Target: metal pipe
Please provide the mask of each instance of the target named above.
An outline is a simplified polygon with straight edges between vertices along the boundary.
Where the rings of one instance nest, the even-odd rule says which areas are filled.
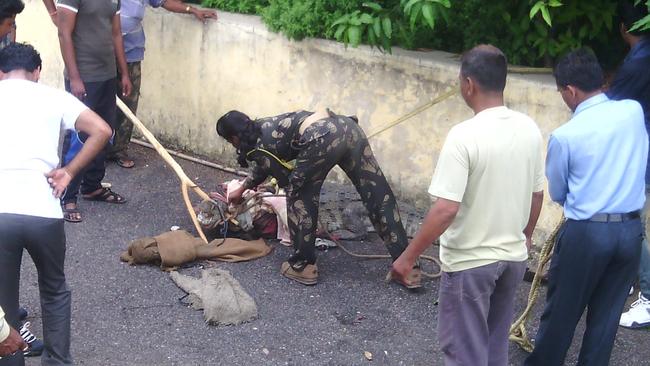
[[[250,175],[246,172],[230,168],[202,159],[198,158],[178,152],[168,149],[164,149],[171,155],[186,160],[206,166],[244,177],[248,177]],[[134,138],[130,141],[136,144],[147,148],[154,149],[154,146],[147,142]]]

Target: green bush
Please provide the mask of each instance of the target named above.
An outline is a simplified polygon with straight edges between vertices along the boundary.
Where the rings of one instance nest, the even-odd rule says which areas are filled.
[[[501,0],[497,1],[473,0],[377,0],[373,2],[361,0],[203,0],[202,5],[229,11],[259,15],[272,31],[284,33],[289,38],[298,40],[307,37],[318,37],[338,40],[355,47],[363,42],[389,52],[394,45],[409,49],[435,49],[459,53],[479,43],[489,43],[503,49],[511,63],[529,66],[550,66],[558,56],[575,47],[586,46],[593,48],[607,68],[613,68],[623,57],[624,51],[616,23],[616,0]]]
[[[248,14],[258,14],[261,9],[269,5],[269,0],[204,0],[200,3],[205,7],[216,8],[227,11]]]

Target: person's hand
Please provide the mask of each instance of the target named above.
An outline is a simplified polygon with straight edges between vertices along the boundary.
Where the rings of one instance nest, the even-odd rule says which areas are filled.
[[[10,327],[10,333],[7,339],[1,342],[0,343],[0,357],[4,357],[12,355],[19,351],[21,351],[27,348],[27,345],[18,332],[14,329]]]
[[[212,10],[207,10],[197,9],[192,7],[190,11],[198,20],[205,23],[207,19],[217,19],[217,15],[216,11]]]
[[[242,196],[245,189],[243,185],[241,185],[241,186],[233,190],[228,191],[227,196],[227,198],[229,203],[236,203],[240,201],[241,201]]]
[[[394,261],[392,265],[391,274],[392,278],[399,282],[405,283],[409,282],[407,280],[408,276],[412,270],[414,263],[410,263],[402,254],[398,259]]]
[[[126,97],[130,95],[132,90],[132,85],[128,75],[122,75],[121,79],[122,95],[124,97]]]
[[[56,198],[60,198],[64,194],[65,190],[71,181],[73,176],[64,168],[57,168],[46,174],[47,180],[49,184],[53,190],[53,194]]]
[[[83,82],[80,78],[76,79],[71,79],[70,82],[70,91],[74,96],[83,101],[87,95],[86,92],[85,86]]]

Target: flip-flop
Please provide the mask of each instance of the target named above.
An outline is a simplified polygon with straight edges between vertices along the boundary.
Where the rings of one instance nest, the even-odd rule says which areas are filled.
[[[116,204],[122,204],[128,201],[122,196],[114,192],[109,188],[102,187],[100,193],[91,196],[87,194],[83,194],[82,197],[86,200],[93,201],[97,201]]]

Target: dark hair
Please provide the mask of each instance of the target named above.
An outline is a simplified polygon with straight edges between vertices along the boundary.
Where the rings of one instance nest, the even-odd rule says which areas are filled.
[[[7,73],[16,70],[24,70],[28,72],[32,72],[42,67],[42,61],[40,55],[31,45],[24,43],[13,43],[0,50],[0,71]]]
[[[464,53],[461,58],[461,75],[464,77],[469,77],[479,84],[482,90],[494,92],[501,92],[505,89],[507,73],[507,61],[505,56],[501,50],[491,45],[479,45]]]
[[[0,3],[0,22],[6,20],[4,19],[12,17],[20,13],[24,10],[24,3],[20,0],[2,0]]]
[[[569,85],[576,87],[584,92],[592,92],[602,87],[604,83],[604,75],[601,67],[596,57],[593,52],[585,48],[580,48],[569,53],[562,57],[555,66],[554,72],[554,76],[556,80],[556,84],[561,87],[565,87]]]
[[[645,2],[641,2],[634,6],[634,1],[626,0],[620,0],[618,3],[617,12],[620,19],[620,22],[624,24],[627,29],[629,33],[638,36],[644,36],[650,33],[648,30],[640,31],[641,30],[629,31],[634,25],[638,21],[648,15],[648,8],[645,4]]]
[[[245,114],[238,111],[234,110],[225,114],[219,118],[216,124],[216,130],[218,135],[228,140],[236,136],[239,140],[239,146],[237,150],[238,158],[237,160],[241,167],[248,167],[247,154],[251,151],[256,148],[257,141],[261,133],[260,127],[255,123]]]

